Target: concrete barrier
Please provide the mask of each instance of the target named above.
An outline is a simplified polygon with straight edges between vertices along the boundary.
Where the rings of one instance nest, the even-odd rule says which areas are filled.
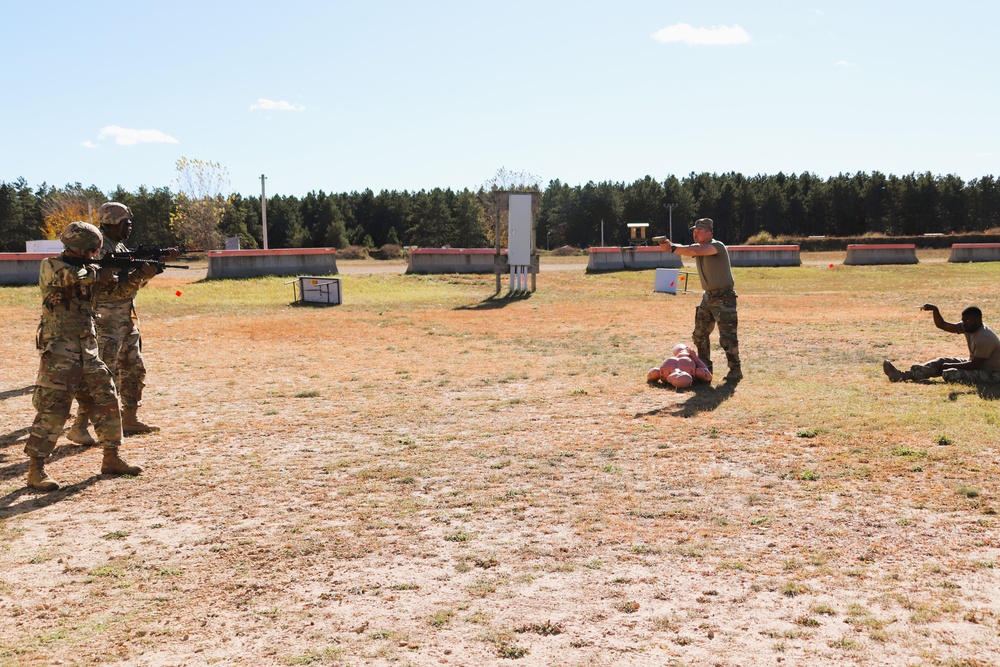
[[[39,280],[40,264],[42,260],[48,257],[57,256],[61,253],[49,253],[0,253],[0,285],[37,285]]]
[[[461,273],[494,274],[495,254],[495,249],[489,248],[418,248],[409,250],[407,274],[432,274]],[[505,258],[507,253],[506,249],[501,249],[501,255]]]
[[[661,268],[679,268],[683,266],[681,257],[671,252],[662,250],[659,246],[639,246],[637,247],[593,247],[589,249],[589,258],[587,272],[596,272],[630,270],[641,270]]]
[[[287,248],[289,249],[212,251],[207,252],[209,263],[207,274],[207,279],[222,279],[267,276],[308,275],[324,276],[338,273],[335,248]]]
[[[730,258],[731,265],[735,267],[762,267],[801,266],[800,245],[747,245],[745,246],[727,246]]]
[[[914,264],[918,263],[914,244],[848,244],[844,265]]]
[[[971,262],[1000,261],[1000,243],[980,243],[958,244],[952,244],[949,262]]]

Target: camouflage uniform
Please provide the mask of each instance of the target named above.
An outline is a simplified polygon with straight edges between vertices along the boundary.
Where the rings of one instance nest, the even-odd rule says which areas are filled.
[[[130,272],[117,282],[98,292],[96,298],[96,326],[100,356],[116,379],[123,409],[140,407],[146,372],[141,353],[141,338],[134,303],[135,295],[156,274],[154,269],[137,269]],[[130,249],[122,242],[116,243],[106,236],[101,254],[109,252],[126,252]]]
[[[692,336],[700,358],[711,368],[711,360],[710,335],[718,323],[719,333],[719,343],[726,355],[729,368],[738,370],[741,366],[737,331],[738,327],[737,295],[731,287],[722,289],[705,291],[700,305],[696,308],[695,327]]]
[[[117,280],[102,287],[96,294],[96,326],[100,358],[105,362],[115,380],[120,395],[125,434],[158,430],[136,421],[135,413],[141,402],[146,372],[141,353],[141,340],[134,303],[136,293],[156,275],[155,269],[149,265],[118,273]],[[83,444],[92,442],[86,430],[89,416],[84,402],[78,400],[80,407],[76,420],[68,435],[69,440]],[[109,202],[102,205],[99,215],[103,224],[116,224],[123,219],[131,217],[131,212],[124,204]],[[126,252],[130,249],[122,241],[115,241],[106,234],[100,251],[102,256],[110,252]]]
[[[98,276],[95,268],[73,266],[57,258],[47,258],[41,262],[39,284],[42,294],[43,307],[36,342],[41,358],[32,402],[37,412],[25,450],[29,457],[45,457],[51,453],[68,418],[74,392],[92,416],[101,444],[107,449],[118,449],[122,440],[122,427],[117,394],[111,373],[99,356],[94,319],[94,297]]]
[[[1000,383],[1000,371],[987,369],[950,369],[942,370],[944,365],[968,362],[968,358],[956,358],[942,357],[924,363],[911,366],[909,379],[920,381],[936,377],[942,377],[946,383],[988,384]]]
[[[727,379],[738,380],[742,378],[741,362],[739,353],[738,334],[737,294],[734,290],[734,282],[728,250],[722,242],[709,237],[701,244],[714,246],[716,253],[708,255],[694,255],[700,282],[704,292],[701,304],[696,308],[695,325],[692,338],[700,358],[712,369],[710,335],[718,324],[719,331],[719,342],[726,355],[729,368]],[[711,219],[703,218],[696,221],[692,227],[692,231],[712,232],[714,224]]]
[[[41,357],[33,400],[37,412],[24,449],[28,456],[27,487],[44,492],[58,490],[59,483],[47,475],[44,469],[44,461],[52,451],[68,417],[74,391],[93,417],[104,452],[101,467],[102,474],[137,475],[143,471],[140,467],[130,465],[119,457],[118,450],[122,441],[123,429],[117,393],[111,373],[99,357],[94,320],[94,295],[96,289],[108,276],[87,263],[103,242],[101,231],[86,222],[71,222],[60,236],[66,251],[58,258],[47,258],[41,262],[39,282],[43,306],[36,342]]]

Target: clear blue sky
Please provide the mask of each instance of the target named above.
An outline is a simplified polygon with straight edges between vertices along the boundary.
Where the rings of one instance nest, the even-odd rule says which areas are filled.
[[[569,183],[733,171],[748,175],[810,171],[822,177],[857,172],[956,174],[966,180],[1000,172],[1000,81],[996,41],[1000,1],[863,0],[687,2],[642,0],[496,2],[454,1],[113,2],[0,0],[0,60],[5,64],[0,105],[0,181],[95,185],[106,192],[120,186],[176,187],[175,162],[181,157],[218,162],[228,171],[233,191],[259,195],[261,173],[267,174],[267,193],[302,196],[310,191],[393,190],[477,187],[503,167]]]

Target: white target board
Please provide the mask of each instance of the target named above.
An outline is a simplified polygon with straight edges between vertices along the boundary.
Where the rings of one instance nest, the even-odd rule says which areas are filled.
[[[654,286],[654,291],[663,293],[676,294],[680,277],[678,269],[662,268],[655,269]],[[681,276],[686,279],[686,275]]]

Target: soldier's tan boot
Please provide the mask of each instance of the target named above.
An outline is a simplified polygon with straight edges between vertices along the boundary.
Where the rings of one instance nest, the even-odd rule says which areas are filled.
[[[891,382],[911,381],[914,379],[912,371],[899,371],[887,358],[883,362],[883,371]]]
[[[157,432],[161,429],[155,426],[148,425],[138,420],[136,415],[137,407],[123,407],[121,412],[122,418],[122,426],[124,435],[133,435]]]
[[[39,491],[48,492],[56,490],[60,487],[59,483],[55,480],[47,475],[44,469],[44,457],[30,457],[27,475],[27,483],[28,487]]]
[[[68,440],[79,445],[88,446],[96,445],[97,441],[92,437],[88,431],[89,418],[81,409],[78,409],[77,415],[66,436]]]
[[[142,471],[142,467],[129,465],[128,463],[119,457],[117,448],[105,448],[101,469],[101,474],[138,476]]]

